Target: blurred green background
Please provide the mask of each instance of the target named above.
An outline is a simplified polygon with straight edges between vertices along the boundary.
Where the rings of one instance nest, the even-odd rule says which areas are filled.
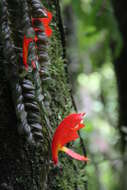
[[[86,128],[82,129],[81,135],[84,140],[87,149],[88,157],[91,159],[85,170],[84,167],[81,172],[85,172],[88,179],[88,190],[115,190],[120,189],[119,182],[122,165],[119,144],[120,136],[117,128],[118,122],[118,103],[117,86],[112,60],[119,55],[122,44],[121,38],[114,15],[112,6],[110,1],[100,0],[61,0],[62,11],[67,41],[66,39],[67,51],[67,57],[69,61],[69,73],[72,86],[72,91],[75,102],[79,112],[86,112],[86,117],[84,121]],[[115,41],[116,46],[114,54],[112,54],[111,47],[111,41]],[[80,152],[80,144],[78,139],[74,145]]]

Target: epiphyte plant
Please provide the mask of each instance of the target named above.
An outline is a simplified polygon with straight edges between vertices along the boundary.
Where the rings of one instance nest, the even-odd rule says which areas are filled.
[[[39,31],[43,31],[40,29],[42,28],[34,27],[34,22],[38,21],[42,23],[44,27],[44,31],[46,36],[49,37],[51,37],[52,33],[52,29],[49,26],[50,21],[51,23],[52,17],[52,13],[48,11],[45,9],[44,8],[44,13],[46,17],[47,18],[32,18],[32,25],[35,32]],[[33,43],[34,41],[35,45],[38,40],[37,36],[35,34],[34,37],[28,37],[25,35],[24,34],[23,45],[23,62],[26,69],[27,71],[28,69],[28,65],[27,61],[29,46],[32,41]],[[33,60],[32,62],[32,66],[35,70],[36,68],[36,64]],[[36,45],[35,46],[37,49]]]
[[[86,113],[82,113],[76,114],[78,113],[72,113],[63,119],[62,121],[56,129],[56,130],[53,137],[52,144],[52,159],[55,165],[59,164],[58,163],[58,152],[61,151],[65,152],[67,154],[73,158],[79,160],[84,161],[88,161],[88,158],[72,151],[72,150],[64,146],[66,144],[79,138],[78,134],[78,130],[86,126],[83,123],[83,118],[85,114]]]

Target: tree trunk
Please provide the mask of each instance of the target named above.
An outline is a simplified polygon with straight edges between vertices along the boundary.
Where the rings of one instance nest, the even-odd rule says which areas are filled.
[[[127,130],[124,128],[127,128],[127,98],[126,100],[127,94],[127,84],[126,86],[127,76],[127,57],[126,50],[127,52],[127,47],[126,43],[127,39],[127,13],[126,15],[127,2],[123,0],[124,1],[117,2],[119,1],[114,1],[114,5],[115,15],[117,19],[119,27],[119,29],[121,33],[123,42],[123,46],[120,54],[114,62],[114,65],[117,79],[118,83],[119,101],[119,112],[120,116],[119,121],[119,125],[122,137],[122,148],[125,149],[127,140]]]
[[[59,0],[49,1],[43,0],[44,5],[42,4],[40,0],[1,0],[0,3],[0,90],[0,152],[0,190],[45,190],[43,189],[53,190],[57,189],[62,190],[77,190],[81,185],[83,190],[85,181],[79,181],[78,175],[79,173],[77,164],[70,159],[66,159],[61,155],[62,167],[54,167],[51,161],[51,142],[53,130],[65,116],[69,114],[73,109],[69,86],[67,80],[65,57],[65,46],[64,33],[60,15]],[[45,17],[44,12],[44,6],[54,15],[50,25],[53,31],[51,38],[47,37],[41,23],[37,20],[32,24],[31,18],[38,18]],[[28,38],[34,38],[35,35],[38,39],[37,42],[32,41],[29,46],[28,56],[27,60],[29,67],[26,71],[23,61],[23,41],[24,35]],[[33,28],[37,28],[41,30],[33,30]]]
[[[113,3],[115,15],[118,22],[119,30],[120,30],[123,42],[123,46],[121,50],[120,54],[114,61],[114,66],[117,79],[118,88],[119,102],[119,127],[121,135],[122,146],[123,156],[123,167],[120,178],[121,184],[121,189],[124,190],[127,188],[127,182],[126,178],[127,174],[127,134],[127,42],[127,12],[126,14],[127,6],[127,1],[124,0],[120,1],[114,0]]]

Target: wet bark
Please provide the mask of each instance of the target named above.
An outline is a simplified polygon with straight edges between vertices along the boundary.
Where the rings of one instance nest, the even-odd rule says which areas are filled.
[[[67,158],[63,155],[61,155],[61,161],[62,163],[60,167],[54,167],[51,161],[51,141],[53,132],[56,127],[64,117],[74,110],[67,75],[67,70],[65,41],[63,27],[60,12],[59,1],[57,0],[52,1],[48,0],[41,1],[39,0],[1,0],[0,3],[0,190],[56,190],[54,189],[64,190],[71,189],[69,190],[83,189],[86,182],[78,177],[80,165]],[[49,39],[45,34],[44,29],[39,21],[32,24],[32,18],[38,18],[45,17],[44,12],[44,7],[52,13],[53,17],[50,25],[53,31],[52,35]],[[38,42],[33,41],[29,46],[28,56],[27,61],[30,68],[26,71],[23,61],[23,44],[24,34],[28,38],[34,38],[35,36],[38,38]],[[35,63],[36,69],[31,64],[32,60]],[[33,30],[35,28],[39,28],[39,31]]]
[[[57,126],[61,119],[70,112],[72,106],[69,89],[67,83],[63,57],[65,51],[62,43],[60,29],[61,25],[57,16],[59,12],[58,11],[57,6],[59,2],[49,1],[43,1],[44,5],[38,0],[24,0],[20,1],[16,0],[2,0],[0,3],[0,78],[0,155],[0,189],[3,190],[41,190],[47,188],[47,179],[49,168],[54,166],[50,164],[51,156],[51,142],[53,127]],[[33,28],[31,18],[37,18],[44,17],[43,11],[45,6],[53,15],[53,19],[51,24],[53,32],[52,36],[49,40],[45,34],[43,28],[41,32],[35,32],[35,35],[39,38],[36,49],[34,42],[30,44],[28,58],[29,71],[26,71],[23,65],[22,48],[24,34],[29,36],[26,37],[33,37]],[[32,59],[36,62],[38,69],[33,69],[31,63]],[[41,28],[41,23],[35,23],[35,27]]]

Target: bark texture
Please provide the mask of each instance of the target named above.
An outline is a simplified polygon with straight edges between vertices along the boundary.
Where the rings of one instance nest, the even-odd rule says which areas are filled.
[[[84,189],[84,184],[87,182],[78,178],[78,169],[77,164],[70,159],[66,160],[62,155],[62,167],[54,168],[51,162],[51,141],[53,130],[66,115],[70,113],[73,109],[69,86],[67,80],[65,57],[65,44],[64,33],[60,13],[59,0],[54,1],[44,0],[43,3],[39,0],[1,0],[0,3],[0,90],[0,171],[0,190],[45,190],[43,189],[53,190],[57,189],[62,190],[75,190],[81,187],[80,189]],[[40,22],[38,21],[34,23],[34,27],[40,28],[42,30],[34,32],[31,18],[36,18],[45,17],[44,12],[43,11],[45,6],[53,14],[53,18],[51,25],[53,33],[51,38],[47,38]],[[22,47],[24,34],[31,39],[35,34],[38,38],[36,46],[34,42],[32,42],[29,47],[28,60],[29,69],[27,72],[23,66]],[[34,61],[37,69],[33,69],[31,62]]]

